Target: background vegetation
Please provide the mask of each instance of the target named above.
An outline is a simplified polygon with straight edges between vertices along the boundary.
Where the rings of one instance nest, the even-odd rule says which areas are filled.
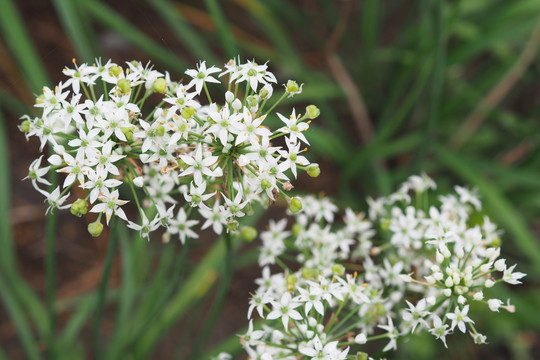
[[[17,129],[18,117],[32,111],[33,95],[63,79],[60,70],[72,60],[92,62],[95,57],[111,58],[118,63],[134,59],[153,62],[159,70],[168,69],[176,79],[199,59],[218,65],[239,54],[243,59],[270,60],[270,66],[280,79],[292,78],[304,83],[304,92],[293,100],[299,109],[314,102],[323,114],[310,126],[311,159],[320,162],[323,175],[317,179],[300,179],[301,191],[325,191],[343,204],[365,209],[364,197],[386,194],[409,175],[423,171],[435,178],[445,192],[455,184],[468,184],[479,189],[487,214],[504,229],[503,253],[529,275],[511,296],[518,312],[493,316],[486,311],[477,329],[488,334],[489,345],[478,347],[466,336],[454,336],[450,343],[452,355],[430,337],[418,337],[393,354],[397,358],[504,358],[531,359],[539,357],[540,275],[540,158],[539,85],[540,2],[536,0],[388,1],[267,0],[201,1],[143,0],[120,2],[97,0],[54,0],[50,2],[4,0],[0,2],[0,290],[0,358],[79,358],[92,355],[90,343],[97,345],[104,358],[148,358],[152,354],[166,358],[204,358],[209,344],[221,343],[219,349],[239,352],[237,335],[244,325],[247,295],[257,271],[253,266],[255,252],[244,246],[239,252],[228,300],[209,308],[210,299],[225,294],[225,290],[215,290],[224,250],[221,242],[202,240],[188,251],[175,244],[147,243],[120,233],[110,235],[119,240],[119,249],[112,267],[111,291],[107,292],[105,313],[96,312],[101,277],[107,234],[93,241],[85,231],[85,223],[66,214],[45,219],[41,196],[20,180],[37,154],[38,144],[26,142]],[[500,289],[494,296],[504,299],[511,295]],[[202,326],[200,318],[215,325]]]

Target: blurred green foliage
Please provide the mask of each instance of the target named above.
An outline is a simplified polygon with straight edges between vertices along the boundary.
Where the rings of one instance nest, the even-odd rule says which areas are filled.
[[[540,199],[539,97],[540,2],[536,0],[387,1],[267,0],[204,1],[140,0],[115,6],[101,0],[54,0],[54,10],[72,49],[72,56],[87,62],[98,56],[118,56],[104,45],[104,34],[114,34],[125,45],[181,78],[185,66],[194,66],[197,58],[218,64],[236,55],[270,62],[271,70],[305,84],[303,94],[291,100],[301,109],[312,102],[321,109],[321,117],[313,123],[309,133],[314,158],[319,160],[327,188],[320,188],[313,179],[308,187],[327,191],[341,203],[362,208],[365,196],[385,195],[410,174],[424,171],[448,188],[457,183],[478,187],[487,213],[505,229],[503,252],[520,264],[519,269],[528,273],[525,284],[510,295],[518,310],[516,314],[492,317],[486,312],[477,328],[486,330],[490,343],[483,351],[470,345],[472,341],[464,336],[448,345],[460,349],[459,358],[479,358],[502,348],[509,358],[533,359],[530,336],[540,329],[539,317],[540,244],[538,238]],[[104,299],[116,305],[115,329],[104,347],[104,358],[147,359],[163,337],[213,287],[224,251],[221,241],[188,272],[171,243],[161,252],[147,252],[143,240],[125,241],[125,236],[118,233],[123,283]],[[18,333],[27,358],[84,358],[86,342],[81,333],[92,317],[99,297],[95,291],[70,300],[54,301],[54,282],[48,290],[48,302],[44,304],[21,276],[16,263],[10,226],[8,138],[4,117],[0,117],[0,163],[0,298]],[[2,46],[8,49],[16,69],[11,79],[22,79],[24,84],[11,82],[8,90],[0,90],[0,114],[21,115],[29,110],[28,99],[45,85],[53,85],[47,74],[43,48],[32,37],[14,0],[0,1],[0,23]],[[396,358],[451,358],[441,345],[421,336],[402,347]],[[218,349],[240,351],[235,334]],[[71,312],[66,324],[55,326],[55,312]],[[183,269],[190,277],[169,279],[171,272],[178,273]],[[246,254],[242,264],[253,263],[253,254]],[[54,281],[54,263],[49,263],[48,273]],[[47,243],[53,245],[54,230],[50,230]],[[504,299],[511,294],[493,294]],[[0,350],[0,359],[9,356]]]

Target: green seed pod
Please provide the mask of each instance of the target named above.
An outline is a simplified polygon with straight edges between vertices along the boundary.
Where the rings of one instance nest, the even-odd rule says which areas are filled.
[[[313,119],[317,118],[320,114],[320,110],[314,105],[310,105],[306,107],[306,115],[308,119]]]
[[[167,87],[167,83],[165,79],[163,78],[159,78],[155,80],[153,84],[153,90],[159,93],[163,93],[166,91]]]
[[[297,93],[299,90],[299,86],[297,82],[292,80],[289,80],[286,85],[286,92],[289,93]]]
[[[126,79],[119,79],[117,83],[118,88],[124,93],[127,94],[131,91],[131,81],[130,81]]]
[[[88,226],[88,231],[93,237],[97,237],[102,233],[103,229],[103,225],[98,221],[97,221],[90,223]]]
[[[317,278],[319,274],[319,271],[316,269],[314,269],[303,267],[301,271],[302,277],[305,279],[310,279]]]
[[[181,111],[181,116],[185,119],[190,119],[194,114],[195,113],[195,109],[191,107],[184,107]]]
[[[260,99],[258,95],[251,95],[247,97],[247,103],[249,106],[250,107],[256,107],[260,101]]]
[[[293,236],[297,237],[304,228],[301,224],[297,223],[296,223],[292,226],[292,230]]]
[[[297,282],[298,279],[297,278],[294,274],[291,274],[287,276],[286,281],[287,285],[294,286]]]
[[[345,272],[345,268],[343,265],[339,264],[334,264],[332,267],[332,273],[338,276],[342,276]]]
[[[117,65],[113,66],[109,69],[109,73],[114,76],[117,77],[118,77],[121,72],[122,74],[122,68],[119,66],[115,66]]]
[[[133,128],[129,127],[121,127],[121,130],[122,132],[125,136],[128,141],[131,141],[133,138]]]
[[[88,210],[86,201],[83,199],[78,199],[71,205],[70,210],[73,215],[80,217],[86,214]]]
[[[381,303],[377,303],[375,306],[376,314],[378,317],[382,317],[386,315],[387,312],[384,306],[385,305]]]
[[[250,226],[244,226],[241,231],[241,236],[243,240],[247,242],[251,242],[257,237],[258,233],[256,229],[254,227]]]
[[[292,198],[289,205],[289,209],[292,213],[296,213],[300,211],[302,208],[303,207],[300,198],[296,197],[295,197],[293,198]]]
[[[28,120],[24,120],[19,126],[20,131],[25,132],[29,132],[30,128],[30,122]]]
[[[161,137],[163,137],[165,132],[165,130],[164,126],[161,125],[157,127],[155,131],[156,136]]]
[[[321,171],[319,165],[316,163],[311,163],[307,168],[307,172],[309,176],[315,178],[319,176]]]
[[[238,228],[238,222],[234,220],[229,222],[228,221],[227,227],[228,231],[233,232],[237,230]]]

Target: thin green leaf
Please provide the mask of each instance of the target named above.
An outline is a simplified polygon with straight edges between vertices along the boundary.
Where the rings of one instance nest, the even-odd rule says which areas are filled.
[[[16,329],[21,341],[24,350],[29,359],[34,360],[41,359],[39,351],[31,329],[25,317],[25,312],[20,306],[12,291],[4,278],[5,277],[0,273],[0,287],[3,291],[0,291],[0,297]]]
[[[231,59],[234,58],[239,54],[235,40],[230,27],[224,15],[224,13],[221,9],[218,0],[205,0],[206,6],[213,20],[217,32],[220,39],[220,43],[223,45],[223,49],[226,56]]]
[[[69,0],[54,0],[55,7],[63,26],[78,54],[84,62],[92,62],[95,58],[100,56],[101,52],[98,46],[94,31],[87,29],[87,20],[83,13],[78,9],[79,5],[79,1]]]
[[[215,55],[209,47],[207,42],[187,23],[177,7],[176,7],[168,0],[149,0],[148,2],[158,13],[162,18],[174,32],[176,36],[186,47],[189,51],[189,53],[201,60],[205,60],[210,63],[217,64],[222,62]]]
[[[92,16],[106,27],[117,32],[133,45],[145,52],[158,62],[179,73],[183,73],[187,65],[171,51],[165,49],[133,25],[126,20],[111,8],[96,0],[85,0],[80,3],[82,9]]]
[[[0,26],[4,38],[21,68],[25,81],[34,93],[41,93],[41,89],[50,83],[42,61],[37,51],[34,46],[22,19],[12,0],[2,0],[0,3]]]

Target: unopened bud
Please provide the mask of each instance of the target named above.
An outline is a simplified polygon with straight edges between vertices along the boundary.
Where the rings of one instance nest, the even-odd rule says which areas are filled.
[[[315,178],[319,176],[321,172],[320,169],[319,165],[316,163],[311,163],[307,168],[307,172],[309,176]]]
[[[250,226],[246,226],[242,228],[241,232],[241,236],[243,240],[247,242],[251,242],[257,237],[258,233],[256,229],[254,227]]]
[[[320,114],[320,110],[314,105],[310,105],[306,107],[306,115],[308,119],[313,119],[317,118]]]
[[[89,233],[94,237],[98,237],[102,232],[103,230],[103,226],[100,221],[97,221],[90,223],[87,228]]]

